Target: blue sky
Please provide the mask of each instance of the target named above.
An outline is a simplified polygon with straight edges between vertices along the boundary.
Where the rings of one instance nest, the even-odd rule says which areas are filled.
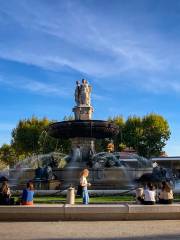
[[[121,114],[125,117],[132,115],[142,116],[148,113],[153,112],[163,115],[169,122],[172,134],[165,149],[169,155],[180,155],[180,130],[179,126],[180,116],[179,104],[180,98],[180,1],[170,0],[130,0],[126,1],[120,0],[80,0],[63,0],[0,0],[0,94],[1,98],[0,105],[0,144],[9,143],[12,130],[20,119],[30,117],[34,115],[41,117],[45,116],[51,119],[61,120],[66,115],[72,114],[74,88],[76,80],[86,78],[93,87],[92,103],[95,109],[93,119],[106,119],[110,116]]]

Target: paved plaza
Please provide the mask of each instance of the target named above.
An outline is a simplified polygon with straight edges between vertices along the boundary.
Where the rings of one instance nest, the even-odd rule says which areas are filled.
[[[121,221],[87,222],[24,222],[11,222],[7,223],[1,222],[0,225],[0,239],[5,240],[9,239],[14,240],[24,240],[28,239],[39,240],[57,240],[63,239],[67,240],[92,239],[96,240],[100,239],[109,240],[128,239],[137,240],[167,240],[180,240],[180,220],[165,220],[163,221]]]

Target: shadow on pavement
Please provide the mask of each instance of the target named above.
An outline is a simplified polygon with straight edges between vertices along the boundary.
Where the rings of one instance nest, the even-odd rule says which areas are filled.
[[[106,238],[102,237],[97,238],[91,237],[89,239],[88,235],[86,238],[82,237],[76,238],[66,238],[64,237],[60,238],[54,237],[56,238],[40,238],[35,240],[39,240],[70,240],[82,240],[80,239],[87,240],[179,240],[180,238],[180,233],[178,234],[159,235],[143,236],[137,236],[135,237],[131,236],[127,237],[123,236],[117,237],[108,237]]]

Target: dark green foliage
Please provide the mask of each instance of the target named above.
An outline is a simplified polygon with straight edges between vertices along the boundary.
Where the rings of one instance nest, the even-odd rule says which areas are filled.
[[[132,116],[134,117],[129,117],[126,122],[123,129],[123,140],[127,147],[131,147],[138,151],[139,145],[141,141],[143,133],[142,122],[142,121],[140,117]]]
[[[148,114],[150,115],[146,115],[142,120],[142,124],[143,132],[142,141],[139,149],[139,153],[144,156],[149,157],[147,158],[154,156],[158,156],[161,154],[163,147],[165,147],[167,141],[170,137],[170,131],[168,123],[162,116],[155,114]]]
[[[10,166],[15,164],[17,159],[17,157],[16,153],[14,149],[11,145],[5,144],[3,144],[0,149],[0,161],[6,164],[6,165],[10,165]]]
[[[131,116],[125,122],[122,116],[118,116],[108,119],[108,121],[113,122],[119,126],[119,132],[118,136],[114,139],[115,151],[119,151],[123,150],[127,147],[130,147],[137,151],[139,155],[149,158],[153,156],[159,156],[161,153],[166,143],[170,136],[170,131],[168,123],[162,116],[155,114],[149,114],[142,118],[135,116]],[[63,140],[63,136],[58,140],[48,136],[46,129],[53,121],[46,118],[40,119],[33,117],[29,119],[20,120],[16,128],[12,132],[12,140],[11,145],[4,144],[0,149],[0,161],[11,165],[27,156],[32,154],[47,153],[57,151],[65,153],[70,153],[70,140]],[[107,151],[107,146],[111,139],[96,140],[96,152]],[[72,116],[63,118],[65,120],[73,120]]]
[[[120,144],[123,143],[123,131],[125,123],[124,119],[121,115],[117,115],[119,116],[116,116],[112,118],[110,118],[112,117],[108,118],[108,121],[115,123],[119,128],[119,133],[113,140],[115,146],[115,150],[118,151],[119,151]]]
[[[46,131],[43,131],[40,136],[39,138],[38,145],[39,152],[44,154],[46,153],[55,152],[53,151],[58,152],[69,153],[70,151],[70,140],[58,139],[52,138],[52,137],[48,135]]]
[[[33,117],[30,119],[20,120],[17,126],[12,132],[12,145],[19,156],[21,154],[30,155],[33,153],[47,153],[55,151],[60,151],[65,153],[69,152],[70,148],[70,144],[69,140],[55,139],[49,136],[48,135],[46,131],[48,126],[52,123],[54,122],[47,119],[48,118],[39,119],[35,117]]]
[[[35,117],[33,117],[30,119],[20,120],[17,126],[12,132],[12,144],[15,150],[20,154],[21,154],[25,153],[26,155],[34,153],[37,153],[39,149],[39,143],[38,145],[39,138],[42,132],[46,130],[46,129],[52,121],[49,121],[47,118],[39,119]]]
[[[135,116],[131,116],[124,122],[122,117],[117,116],[110,120],[119,125],[120,132],[114,141],[116,150],[121,150],[125,146],[133,148],[140,155],[149,158],[155,156],[160,156],[161,152],[163,151],[163,147],[165,147],[167,141],[170,137],[170,131],[168,123],[162,116],[155,114],[148,114],[142,118]]]

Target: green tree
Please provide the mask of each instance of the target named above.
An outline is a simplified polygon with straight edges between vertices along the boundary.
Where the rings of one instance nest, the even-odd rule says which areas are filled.
[[[119,126],[119,134],[114,138],[115,150],[117,151],[121,150],[126,147],[131,147],[135,149],[140,155],[150,158],[152,156],[158,156],[161,154],[162,150],[170,136],[170,132],[168,123],[162,116],[155,114],[149,114],[142,118],[136,116],[132,116],[128,118],[125,122],[122,116],[116,116],[107,120],[114,123]],[[54,122],[46,118],[40,119],[33,117],[29,119],[20,120],[16,128],[12,132],[12,144],[11,146],[17,157],[20,159],[33,153],[46,153],[55,151],[59,151],[67,154],[70,150],[70,140],[59,139],[55,139],[49,136],[46,131],[47,127]],[[96,140],[96,148],[97,152],[106,150],[107,145],[111,139]],[[72,116],[68,116],[63,119],[66,120],[72,120]],[[5,156],[3,159],[7,159]],[[7,156],[7,154],[3,155]]]
[[[140,117],[134,116],[130,116],[126,121],[123,130],[123,137],[124,143],[127,147],[131,147],[137,151],[138,152],[139,152],[139,148],[141,143],[143,134],[142,121]]]
[[[22,154],[29,155],[33,153],[37,153],[39,149],[39,143],[38,145],[39,138],[43,131],[46,130],[46,129],[52,121],[48,120],[47,118],[39,119],[33,116],[32,118],[28,119],[20,120],[17,126],[12,132],[12,144],[14,148],[19,155]]]
[[[120,115],[116,116],[112,117],[114,118],[109,117],[108,120],[109,122],[113,122],[115,124],[119,127],[119,132],[117,136],[113,139],[115,147],[115,150],[118,151],[119,151],[119,148],[120,146],[123,142],[123,134],[124,124],[125,126],[124,118]]]
[[[161,116],[157,114],[150,114],[143,117],[142,121],[143,133],[143,137],[141,143],[140,142],[139,154],[148,158],[152,157],[153,156],[160,156],[161,153],[166,144],[167,141],[170,137],[170,129],[167,120],[166,120]]]
[[[11,166],[15,164],[17,160],[17,156],[14,149],[11,145],[5,144],[3,144],[0,149],[0,161],[6,164],[6,165],[10,165]]]
[[[48,120],[47,118],[39,119],[33,116],[32,118],[28,119],[20,120],[17,126],[12,132],[12,145],[17,153],[19,155],[18,156],[23,154],[26,156],[30,155],[34,153],[36,154],[39,153],[47,153],[55,151],[60,151],[66,153],[70,150],[70,142],[69,140],[57,139],[53,138],[48,135],[46,129],[47,131],[48,126],[54,122],[55,121]]]
[[[39,152],[45,154],[45,153],[54,152],[59,152],[66,153],[66,154],[70,152],[70,148],[71,144],[70,140],[66,139],[61,139],[63,138],[57,139],[56,139],[48,135],[49,134],[45,131],[43,131],[40,136],[38,142]]]

